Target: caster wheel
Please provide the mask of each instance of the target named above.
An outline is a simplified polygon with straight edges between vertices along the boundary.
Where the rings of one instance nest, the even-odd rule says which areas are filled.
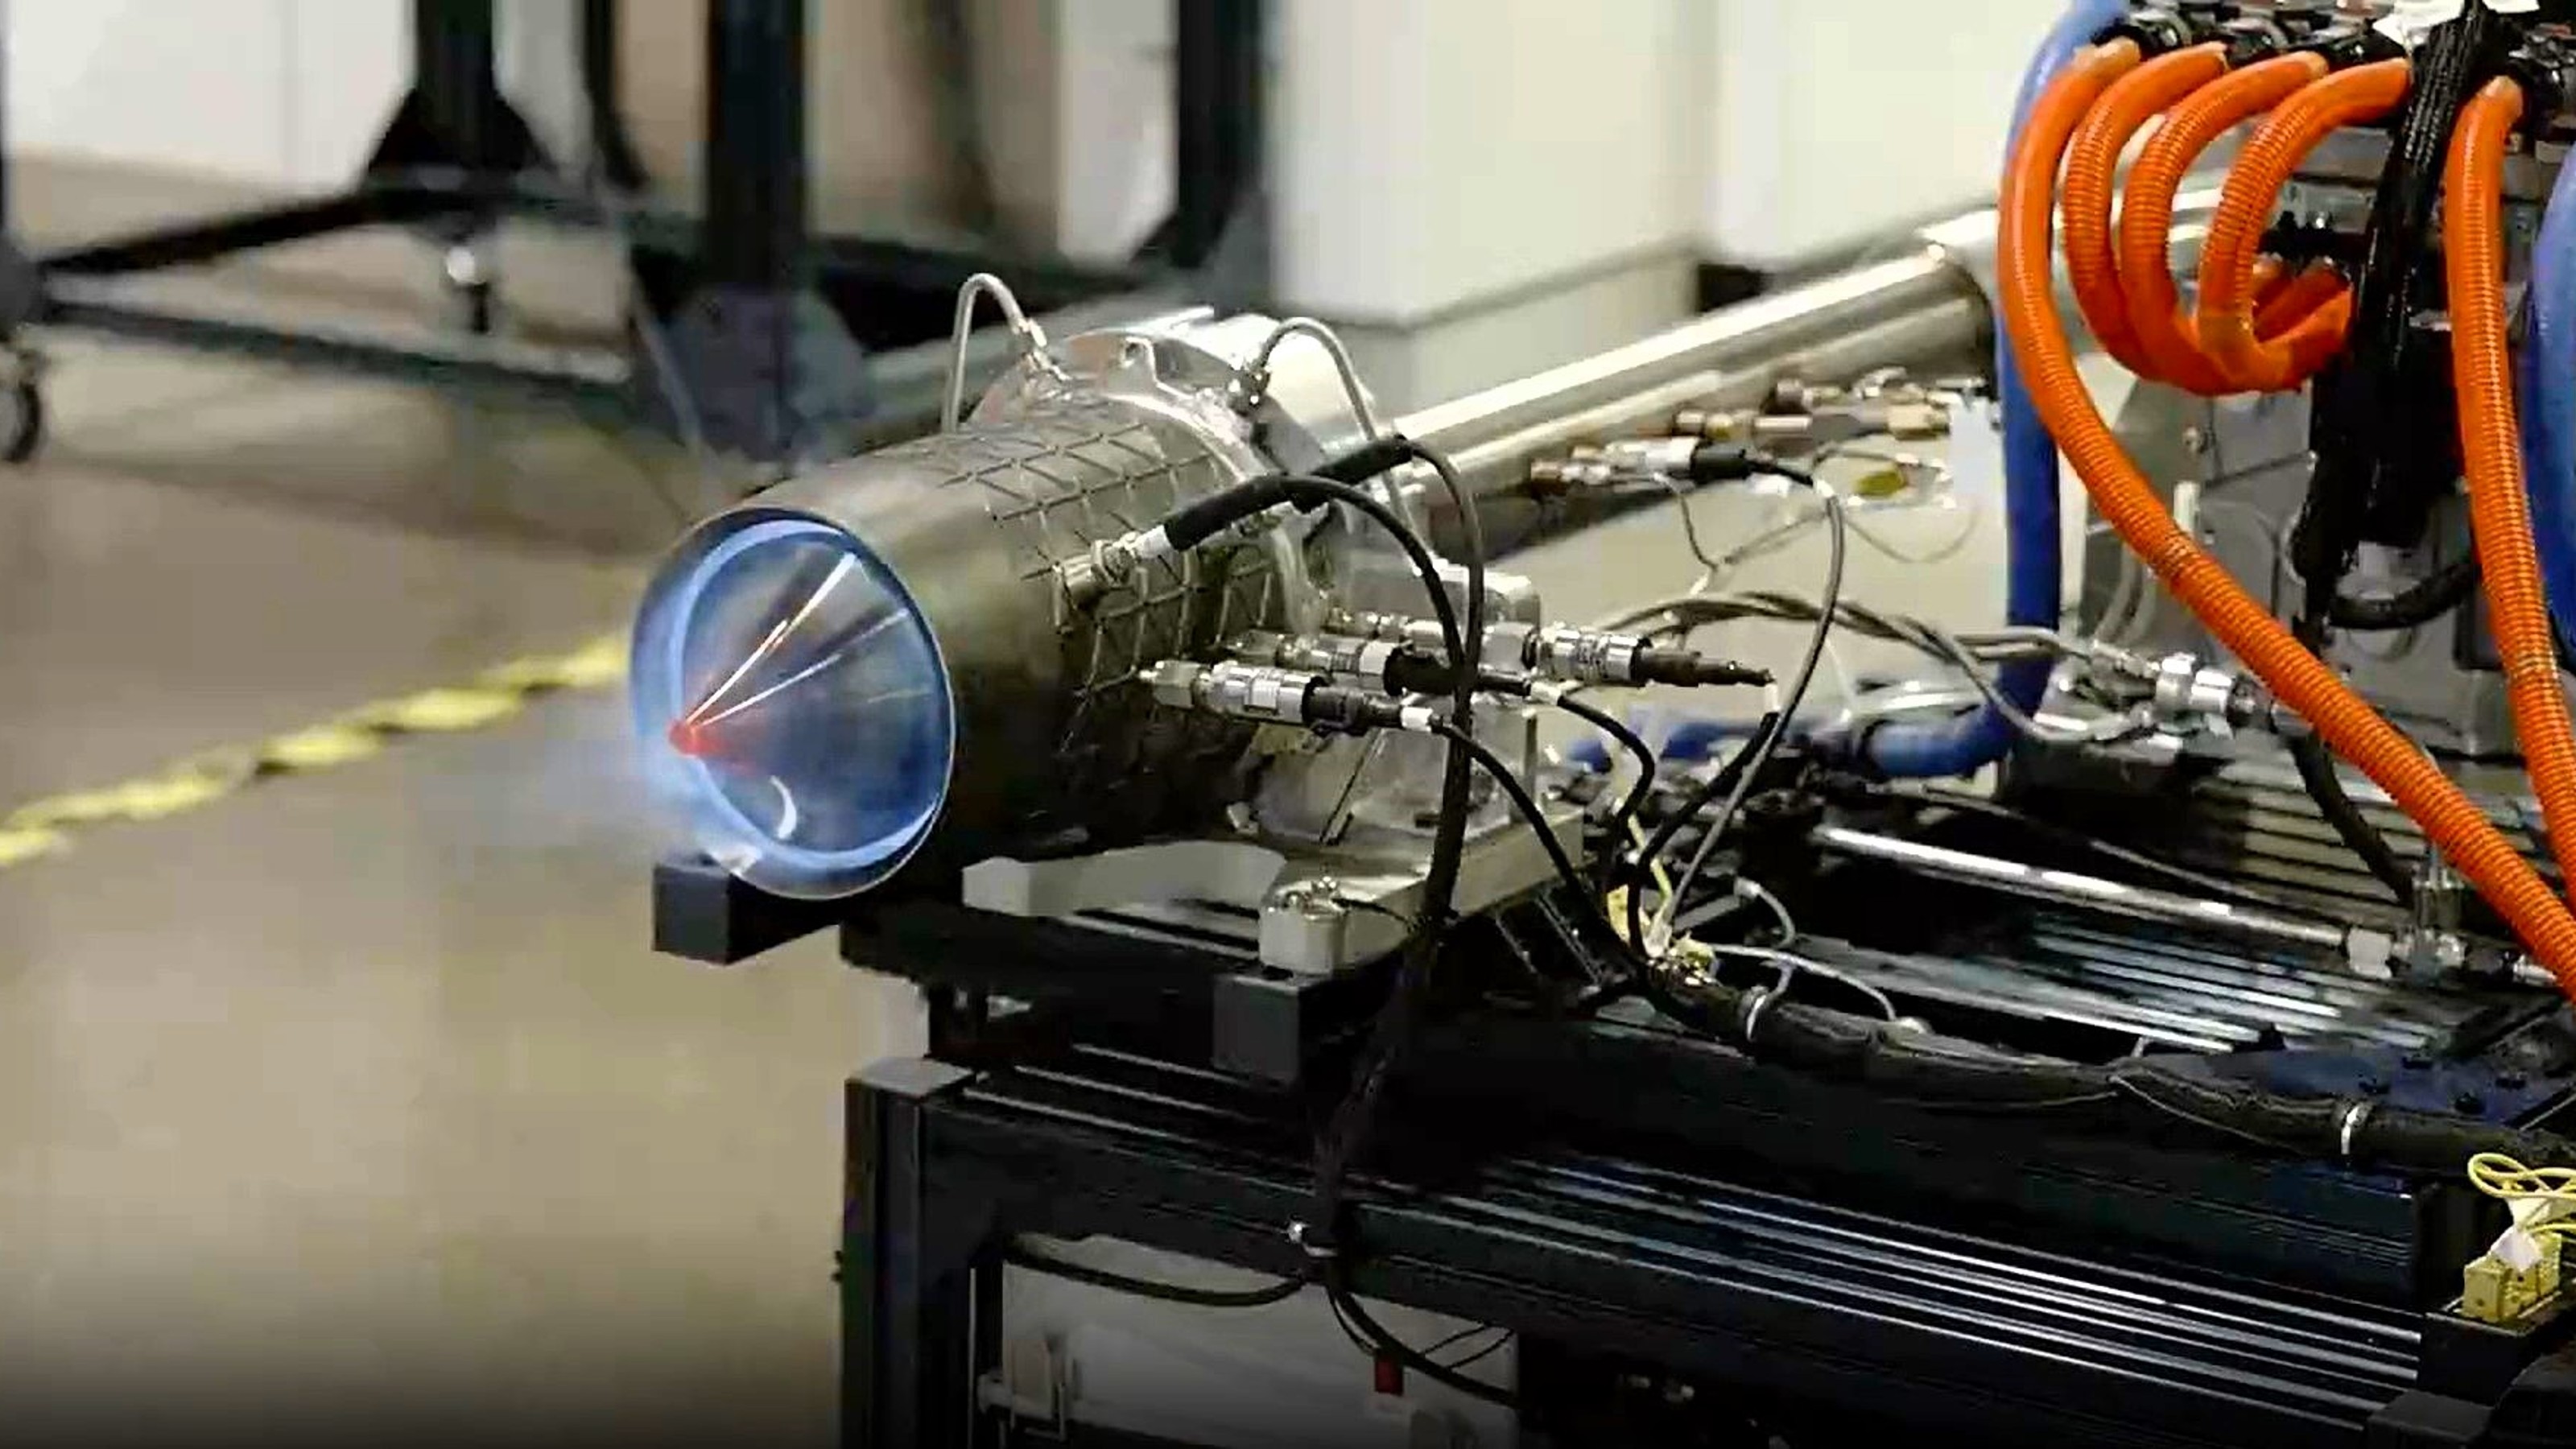
[[[0,437],[5,437],[5,446],[0,446],[0,462],[19,464],[28,461],[43,443],[46,424],[42,393],[37,383],[23,378],[0,391],[0,420]]]

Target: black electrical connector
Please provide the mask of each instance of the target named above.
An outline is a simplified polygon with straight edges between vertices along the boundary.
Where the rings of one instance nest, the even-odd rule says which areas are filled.
[[[1686,687],[1717,686],[1761,686],[1773,683],[1774,675],[1767,669],[1710,657],[1682,647],[1656,646],[1637,651],[1633,667],[1639,683],[1655,683]]]
[[[1762,450],[1740,443],[1712,441],[1701,445],[1692,452],[1687,471],[1687,482],[1702,486],[1726,482],[1744,481],[1773,471],[1776,460]]]
[[[2274,19],[2287,29],[2290,52],[2318,54],[2335,70],[2406,56],[2405,47],[2370,25],[2339,14],[2333,0],[2315,0],[2303,10],[2293,11],[2286,5],[2276,10]]]
[[[2502,73],[2517,83],[2530,100],[2517,129],[2529,139],[2546,137],[2562,112],[2569,93],[2570,68],[2576,58],[2567,45],[2552,37],[2526,31],[2505,55],[2500,66]]]
[[[1444,695],[1454,692],[1458,673],[1449,660],[1436,652],[1414,644],[1396,646],[1387,658],[1383,672],[1384,684],[1393,693],[1415,695]]]
[[[2189,35],[2191,44],[2216,39],[2224,26],[2242,13],[2243,7],[2234,0],[2176,0],[2171,8],[2179,16]]]
[[[2132,6],[2126,16],[2109,27],[2096,38],[2103,43],[2126,39],[2137,46],[2143,58],[2153,58],[2182,48],[2194,42],[2194,26],[2181,13],[2169,6]]]
[[[1620,686],[1658,684],[1681,687],[1769,685],[1774,677],[1769,670],[1704,655],[1686,648],[1650,645],[1633,653],[1629,678],[1586,681]],[[1382,675],[1387,689],[1397,694],[1443,694],[1453,690],[1456,674],[1441,655],[1417,645],[1405,644],[1390,653]],[[1536,681],[1528,676],[1478,669],[1473,687],[1486,692],[1518,697],[1530,694]]]
[[[2229,68],[2239,68],[2279,55],[2290,47],[2292,36],[2268,15],[2248,13],[2240,15],[2219,25],[2215,39],[2225,47]]]
[[[1319,679],[1307,688],[1303,709],[1307,722],[1319,728],[1354,733],[1363,733],[1383,729],[1400,729],[1405,726],[1404,705],[1399,700],[1374,692],[1329,684]]]

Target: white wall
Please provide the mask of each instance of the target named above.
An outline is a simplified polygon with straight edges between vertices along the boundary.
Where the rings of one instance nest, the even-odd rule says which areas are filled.
[[[12,0],[7,6],[7,138],[15,149],[92,157],[259,181],[320,185],[346,178],[392,104],[408,60],[405,0]]]
[[[1711,254],[1743,264],[1773,265],[1868,242],[1902,224],[1958,209],[1994,194],[2012,97],[2028,55],[2066,0],[1827,0],[1823,3],[1783,3],[1779,0],[1696,0],[1713,8],[1700,73],[1713,79],[1701,238]]]
[[[1788,263],[1989,194],[2012,84],[2028,48],[2063,0],[1581,0],[1282,0],[1276,7],[1271,167],[1278,280],[1285,303],[1350,322],[1403,326],[1513,294],[1558,289],[1636,258],[1695,248],[1754,264]],[[407,0],[8,0],[7,122],[13,147],[155,164],[299,186],[331,185],[356,166],[408,74]],[[1055,239],[1089,255],[1118,252],[1160,216],[1170,190],[1169,0],[1054,0],[1055,87],[1044,98],[997,86],[990,107],[1048,107],[1061,185],[1054,189]],[[508,0],[502,7],[505,85],[532,111],[563,89],[566,0]],[[818,48],[846,42],[884,52],[903,0],[818,0]],[[863,147],[818,145],[820,183],[865,197],[898,192],[835,181],[831,168],[893,163],[878,150],[923,139],[876,116]],[[834,106],[832,86],[850,75],[849,59],[817,65],[817,118],[874,116]],[[694,104],[679,104],[667,121],[694,135]],[[629,30],[644,33],[668,15],[642,9]],[[668,98],[630,84],[638,109]]]
[[[1680,248],[1689,238],[1697,150],[1692,56],[1701,53],[1702,0],[1408,0],[1291,0],[1280,7],[1282,63],[1273,113],[1276,263],[1284,301],[1341,319],[1395,324],[1602,268],[1620,258]]]

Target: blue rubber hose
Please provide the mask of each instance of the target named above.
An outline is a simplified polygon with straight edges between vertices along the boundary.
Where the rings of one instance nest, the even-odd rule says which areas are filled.
[[[2521,426],[2529,498],[2544,587],[2551,616],[2562,638],[2576,638],[2576,166],[2562,168],[2546,207],[2532,259],[2529,292],[2529,329],[2520,360]]]
[[[2009,340],[1997,329],[1995,372],[2002,426],[2006,524],[2006,620],[2015,626],[2055,627],[2059,621],[2062,581],[2058,453],[2022,378]],[[1990,706],[1938,723],[1892,723],[1868,730],[1858,742],[1860,756],[1881,773],[1900,779],[1967,775],[2002,757],[2015,741],[2015,726],[2000,712]],[[2015,101],[2011,138],[2014,142],[2042,91],[2079,51],[2127,14],[2127,0],[2076,0],[2049,33],[2025,70]],[[1999,693],[2027,713],[2037,710],[2052,671],[2049,660],[2011,661],[1998,672]]]

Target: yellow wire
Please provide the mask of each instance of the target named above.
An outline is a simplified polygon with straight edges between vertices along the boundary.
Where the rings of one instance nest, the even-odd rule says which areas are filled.
[[[2576,1168],[2530,1168],[2510,1156],[2495,1152],[2482,1152],[2470,1157],[2466,1168],[2470,1183],[2485,1195],[2502,1200],[2534,1199],[2576,1204]]]

